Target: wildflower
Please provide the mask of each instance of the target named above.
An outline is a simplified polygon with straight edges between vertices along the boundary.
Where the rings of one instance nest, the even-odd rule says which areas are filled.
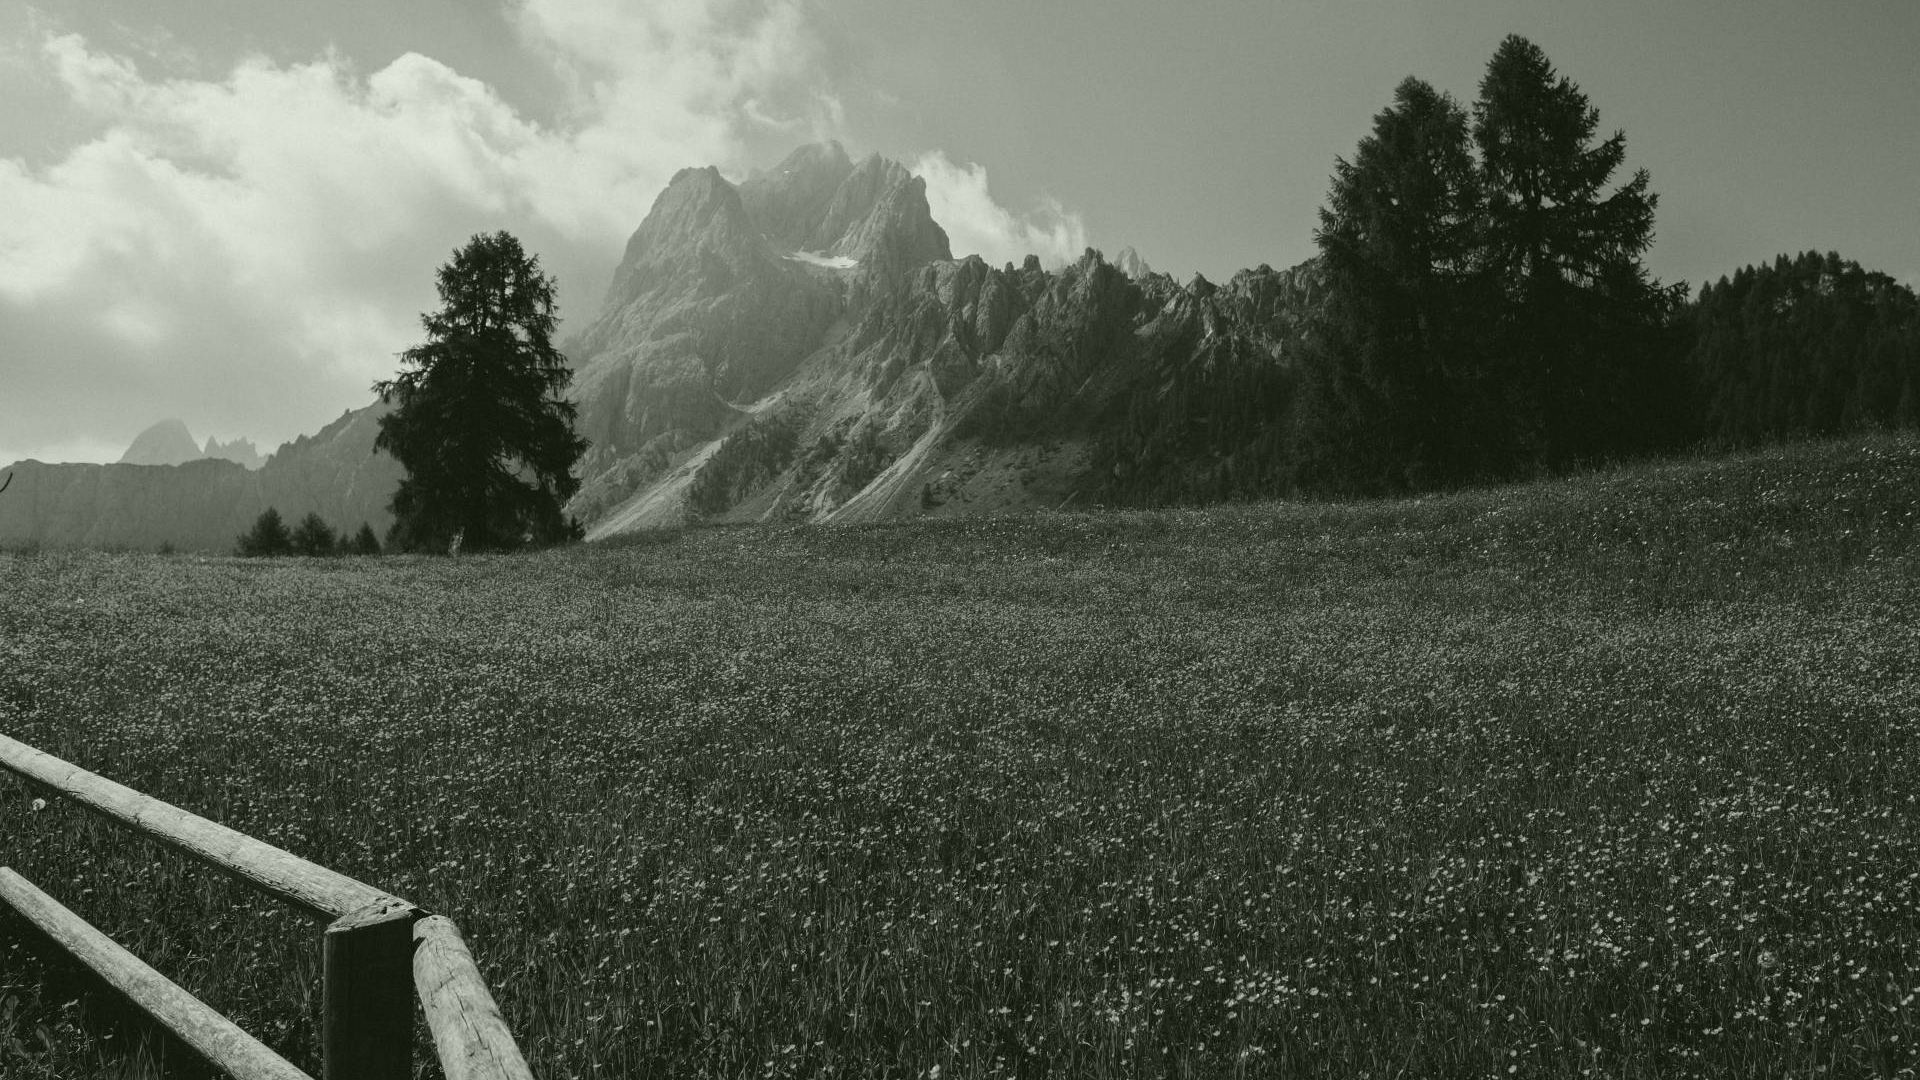
[[[32,812],[37,813],[45,810],[48,805],[47,801],[43,798],[36,798],[31,801],[30,808]]]

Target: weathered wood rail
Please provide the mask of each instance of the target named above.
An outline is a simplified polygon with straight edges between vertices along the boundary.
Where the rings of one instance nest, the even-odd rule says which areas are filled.
[[[413,999],[417,994],[448,1080],[533,1080],[455,924],[392,895],[0,735],[0,768],[251,885],[323,922],[322,1080],[405,1080],[412,1075]],[[302,1073],[14,872],[0,865],[0,900],[197,1053],[239,1080],[311,1080]]]

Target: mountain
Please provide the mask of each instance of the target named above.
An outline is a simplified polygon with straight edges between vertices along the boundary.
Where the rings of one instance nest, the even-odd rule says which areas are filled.
[[[1049,271],[1030,255],[1019,267],[953,257],[926,204],[924,185],[896,163],[872,156],[856,165],[836,143],[798,149],[779,166],[732,184],[713,169],[684,170],[673,179],[631,238],[600,315],[580,337],[577,393],[590,450],[572,512],[589,524],[589,538],[690,521],[843,521],[988,513],[1071,502],[1170,502],[1272,495],[1285,482],[1284,416],[1292,406],[1305,320],[1321,290],[1317,264],[1247,270],[1218,285],[1198,276],[1183,285],[1151,270],[1130,248],[1113,264],[1091,249],[1072,264]]]
[[[402,474],[397,461],[373,450],[378,418],[388,406],[377,404],[348,412],[316,434],[285,443],[257,470],[194,450],[196,459],[178,465],[17,463],[8,467],[14,478],[0,498],[0,546],[96,547],[152,550],[166,544],[183,551],[231,551],[237,538],[267,506],[275,506],[290,523],[313,511],[338,528],[356,529],[363,521],[383,533],[392,521],[386,505]],[[143,445],[138,439],[128,456]]]
[[[659,475],[671,459],[737,424],[751,404],[791,377],[803,361],[844,335],[849,316],[905,280],[909,270],[950,255],[946,235],[930,218],[922,182],[896,163],[872,156],[855,165],[837,142],[801,148],[776,167],[734,186],[711,167],[678,172],[629,241],[600,313],[570,348],[585,357],[573,392],[580,406],[580,429],[592,445],[582,466],[586,485],[574,511],[590,520]]]
[[[166,418],[138,434],[118,461],[123,464],[144,465],[176,465],[200,459],[204,455],[182,420]]]
[[[1141,257],[1133,247],[1127,245],[1113,258],[1113,264],[1119,271],[1132,280],[1141,281],[1153,273],[1151,266]]]
[[[597,316],[566,338],[581,432],[591,445],[579,468],[583,487],[568,507],[594,538],[681,522],[832,521],[988,514],[1073,503],[1171,503],[1270,496],[1286,488],[1289,428],[1307,319],[1323,290],[1318,264],[1246,270],[1219,284],[1197,275],[1182,285],[1126,249],[1111,263],[1092,249],[1068,265],[1048,269],[1035,257],[994,267],[976,255],[957,259],[928,206],[924,181],[877,154],[855,162],[837,142],[800,147],[777,166],[732,182],[711,167],[677,172],[629,239]],[[178,420],[154,426],[114,466],[18,464],[12,489],[0,495],[0,543],[223,550],[269,504],[291,521],[312,510],[339,528],[388,527],[387,503],[403,472],[391,458],[373,451],[378,404],[283,446],[253,472],[258,453],[244,441],[198,447]]]
[[[159,422],[141,432],[132,442],[117,464],[146,465],[179,465],[208,458],[231,461],[249,469],[259,469],[265,460],[250,440],[241,437],[225,443],[210,436],[203,448],[197,444],[183,421],[170,418]]]
[[[202,457],[231,461],[250,469],[258,469],[264,464],[265,459],[250,440],[243,438],[237,438],[229,442],[223,443],[209,436]]]

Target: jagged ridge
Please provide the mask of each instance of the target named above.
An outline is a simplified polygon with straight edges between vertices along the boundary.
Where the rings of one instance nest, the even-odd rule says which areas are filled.
[[[679,174],[635,233],[606,309],[588,334],[581,400],[598,444],[576,509],[598,535],[689,520],[860,520],[915,514],[972,514],[1074,499],[1161,502],[1271,494],[1283,477],[1285,417],[1292,401],[1305,318],[1319,290],[1316,266],[1242,271],[1222,286],[1197,277],[1183,286],[1153,271],[1130,249],[1114,264],[1093,251],[1053,272],[1030,256],[1021,266],[992,267],[977,257],[954,260],[926,208],[923,186],[896,164],[871,157],[856,167],[836,143],[799,149],[778,167],[733,187],[712,169]],[[854,259],[846,270],[817,265],[825,255]]]

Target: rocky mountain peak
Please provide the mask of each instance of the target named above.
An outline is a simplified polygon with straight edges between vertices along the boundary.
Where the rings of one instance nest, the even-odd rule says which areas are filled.
[[[1153,272],[1151,267],[1131,245],[1121,249],[1112,261],[1114,266],[1130,279],[1139,283]]]
[[[801,146],[771,170],[757,171],[739,186],[742,201],[754,222],[775,248],[781,251],[824,250],[815,234],[855,166],[837,141]]]
[[[138,434],[118,461],[122,464],[151,465],[177,465],[200,459],[204,455],[183,421],[171,417],[155,424]]]
[[[210,436],[207,441],[202,456],[209,459],[232,461],[250,470],[258,469],[263,465],[265,458],[250,439],[238,438],[223,443],[218,439]]]
[[[655,201],[645,219],[630,238],[607,295],[606,308],[629,302],[665,279],[712,275],[726,276],[742,271],[765,244],[745,209],[738,190],[713,167],[680,169]]]
[[[1267,419],[1284,405],[1305,310],[1314,293],[1312,272],[1258,267],[1219,285],[1197,274],[1184,286],[1126,248],[1110,262],[1094,249],[1052,271],[1036,256],[995,268],[976,256],[954,261],[947,235],[931,215],[924,181],[878,154],[855,160],[836,142],[805,146],[734,186],[712,169],[682,171],[637,230],[606,308],[580,340],[580,431],[592,442],[573,509],[599,535],[684,520],[855,520],[975,508],[1061,504],[1069,495],[1156,498],[1179,492],[1252,490],[1274,465]],[[1017,457],[1019,484],[1004,482]]]

